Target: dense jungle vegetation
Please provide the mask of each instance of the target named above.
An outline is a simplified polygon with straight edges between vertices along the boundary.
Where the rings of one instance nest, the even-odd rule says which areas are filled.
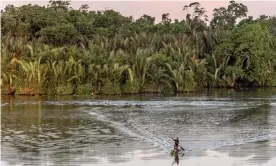
[[[197,1],[187,5],[183,4],[183,20],[171,20],[169,13],[163,13],[161,23],[155,23],[155,18],[145,14],[136,20],[129,16],[124,16],[114,10],[96,11],[89,11],[89,6],[85,4],[78,9],[70,8],[70,1],[51,0],[47,6],[25,5],[18,7],[11,5],[6,6],[1,12],[1,91],[3,95],[9,93],[9,88],[15,88],[17,94],[66,95],[74,94],[79,95],[137,93],[151,93],[158,92],[170,94],[193,91],[197,88],[226,88],[249,87],[276,87],[276,17],[262,15],[254,20],[252,16],[247,16],[248,8],[244,5],[231,0],[228,7],[215,8],[211,20],[206,15],[206,10]]]

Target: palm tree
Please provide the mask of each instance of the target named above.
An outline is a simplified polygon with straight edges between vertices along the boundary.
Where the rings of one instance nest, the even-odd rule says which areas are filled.
[[[185,70],[185,68],[184,64],[182,64],[177,68],[173,69],[171,65],[171,64],[166,63],[167,69],[168,67],[168,72],[169,78],[172,82],[175,89],[175,93],[182,92],[190,91],[194,90],[195,86],[195,83],[193,77],[193,72],[190,70]]]
[[[48,72],[48,68],[46,64],[41,64],[41,59],[44,57],[42,56],[33,62],[32,62],[17,60],[17,62],[23,70],[23,71],[22,75],[25,77],[24,82],[24,86],[34,90],[33,94],[34,93],[39,94],[41,89],[44,85],[46,81]]]
[[[147,81],[146,78],[149,68],[152,63],[152,59],[151,54],[152,56],[152,50],[150,49],[138,49],[136,53],[134,58],[134,62],[131,67],[132,71],[135,73],[135,77],[139,83],[140,87],[140,91],[141,90],[143,89],[146,82]]]
[[[197,83],[199,85],[203,87],[206,86],[205,83],[206,67],[206,63],[207,65],[206,59],[201,59],[201,60],[196,58],[194,55],[189,62],[189,66],[188,64],[190,70],[195,74],[195,80]]]
[[[116,63],[112,65],[104,64],[103,66],[101,71],[100,69],[101,75],[101,81],[103,85],[102,89],[102,93],[107,94],[119,94],[121,93],[120,86],[120,81],[122,78],[123,72],[127,71],[128,65],[125,65],[121,66],[117,63]]]

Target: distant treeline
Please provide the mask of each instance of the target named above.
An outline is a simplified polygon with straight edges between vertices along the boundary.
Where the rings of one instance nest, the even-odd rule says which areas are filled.
[[[155,24],[155,18],[145,14],[135,21],[132,17],[124,16],[114,10],[96,11],[89,11],[89,6],[84,4],[77,10],[70,7],[70,1],[50,1],[47,7],[31,4],[18,7],[9,4],[1,13],[1,33],[2,37],[1,46],[1,93],[8,94],[14,87],[16,94],[32,94],[65,95],[74,94],[81,95],[104,94],[141,93],[151,93],[160,92],[169,94],[193,91],[197,88],[234,88],[243,86],[252,87],[276,87],[276,18],[263,15],[255,19],[247,14],[248,10],[245,5],[231,0],[227,8],[222,7],[214,9],[212,20],[207,17],[205,9],[197,2],[183,6],[183,15],[187,16],[182,20],[171,20],[169,13],[163,13],[161,23]]]

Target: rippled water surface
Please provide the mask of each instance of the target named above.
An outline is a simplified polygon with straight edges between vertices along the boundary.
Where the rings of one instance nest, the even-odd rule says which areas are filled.
[[[215,165],[222,166],[251,165],[276,166],[276,89],[270,89],[266,90],[255,90],[245,91],[223,90],[187,94],[175,97],[151,96],[90,97],[48,97],[2,96],[1,103],[1,165],[136,165],[171,165],[173,160],[169,153],[173,145],[171,138],[178,136],[181,144],[186,150],[185,155],[180,158],[180,165]]]

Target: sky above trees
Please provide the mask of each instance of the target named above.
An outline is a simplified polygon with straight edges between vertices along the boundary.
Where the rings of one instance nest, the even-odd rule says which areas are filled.
[[[183,6],[189,4],[194,1],[175,1],[171,2],[167,1],[154,1],[150,0],[134,1],[102,1],[86,0],[88,1],[80,0],[72,0],[71,3],[73,8],[77,9],[83,4],[88,4],[91,10],[98,10],[113,9],[121,13],[126,16],[132,16],[136,19],[145,14],[152,16],[156,18],[156,22],[160,22],[162,18],[162,13],[169,13],[172,20],[177,19],[181,19],[185,18],[186,14],[183,10]],[[237,2],[241,2],[248,7],[248,16],[252,16],[255,18],[263,14],[272,16],[275,15],[275,11],[276,1],[235,1]],[[226,0],[214,1],[198,0],[202,6],[207,10],[207,15],[212,18],[212,13],[214,8],[222,7],[226,7],[230,2]],[[47,5],[49,1],[47,0],[1,0],[1,10],[7,5],[12,4],[16,6],[20,6],[29,3],[42,5]]]

